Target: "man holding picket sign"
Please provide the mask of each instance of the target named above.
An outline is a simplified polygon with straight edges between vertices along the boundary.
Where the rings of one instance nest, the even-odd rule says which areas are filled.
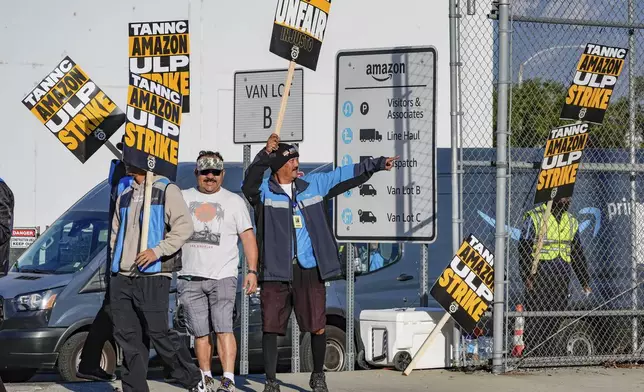
[[[298,178],[299,154],[294,146],[279,142],[279,136],[273,133],[268,140],[265,148],[260,151],[246,172],[242,187],[243,193],[255,210],[260,257],[260,272],[263,333],[263,348],[266,377],[266,392],[276,392],[280,390],[276,379],[277,349],[277,335],[285,335],[291,310],[294,309],[301,332],[311,332],[311,348],[313,356],[314,370],[311,376],[310,385],[314,392],[328,392],[323,371],[326,346],[326,293],[325,280],[341,278],[345,272],[340,262],[338,248],[327,219],[326,201],[369,180],[374,173],[383,170],[391,170],[397,157],[369,158],[357,164],[341,166],[328,173],[308,174],[302,178]],[[264,180],[264,172],[270,168],[272,175]]]

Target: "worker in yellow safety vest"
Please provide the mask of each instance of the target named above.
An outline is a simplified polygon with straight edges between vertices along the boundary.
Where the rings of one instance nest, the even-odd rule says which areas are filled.
[[[589,278],[587,264],[580,241],[578,230],[579,224],[576,218],[568,212],[571,198],[562,198],[553,202],[546,226],[542,247],[537,260],[536,270],[534,264],[538,238],[547,205],[542,204],[525,213],[523,230],[519,244],[519,264],[521,277],[525,287],[525,311],[564,311],[568,307],[569,287],[573,271],[586,294],[590,294]],[[525,341],[527,350],[537,345],[557,331],[561,317],[536,317],[527,321],[525,328]],[[545,343],[542,347],[545,355],[552,355],[552,347]]]

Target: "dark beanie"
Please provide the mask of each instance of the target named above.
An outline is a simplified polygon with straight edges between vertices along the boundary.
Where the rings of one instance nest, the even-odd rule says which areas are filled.
[[[299,153],[296,148],[292,145],[284,143],[279,143],[278,149],[270,154],[271,161],[270,165],[272,172],[276,172],[287,162],[293,158],[299,157]]]

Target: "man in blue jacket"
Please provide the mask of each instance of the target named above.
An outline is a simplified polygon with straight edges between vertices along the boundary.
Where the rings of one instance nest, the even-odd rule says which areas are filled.
[[[285,335],[290,314],[293,307],[301,332],[311,332],[311,345],[314,367],[309,384],[314,392],[328,392],[323,370],[326,346],[325,326],[326,322],[326,290],[324,281],[343,277],[345,272],[339,258],[339,253],[327,215],[326,201],[367,181],[376,171],[391,170],[396,158],[371,158],[354,165],[341,166],[328,173],[314,173],[298,179],[299,155],[296,147],[279,142],[279,136],[273,133],[268,139],[266,147],[259,152],[245,174],[242,191],[255,210],[260,267],[261,301],[263,328],[263,349],[266,380],[265,392],[278,392],[280,389],[276,379],[277,349],[277,335]],[[271,176],[264,181],[264,171],[271,168]]]

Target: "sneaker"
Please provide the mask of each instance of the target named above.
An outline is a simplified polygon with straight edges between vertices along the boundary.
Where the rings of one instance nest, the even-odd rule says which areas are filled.
[[[222,377],[220,386],[216,390],[216,392],[235,392],[236,390],[235,385],[232,380],[226,377]]]
[[[214,392],[217,390],[216,387],[214,378],[204,375],[205,385],[207,391],[210,392]]]
[[[309,384],[313,392],[328,392],[327,384],[326,383],[325,378],[325,374],[322,372],[318,373],[312,373],[311,376]]]
[[[267,380],[263,392],[280,392],[280,387],[276,380]]]
[[[87,370],[83,369],[83,371],[79,370],[77,371],[76,376],[79,378],[97,381],[103,381],[112,382],[117,380],[116,375],[108,373],[99,367],[92,370]]]
[[[207,392],[206,386],[205,386],[203,381],[199,381],[199,383],[193,387],[187,390],[190,392]]]

